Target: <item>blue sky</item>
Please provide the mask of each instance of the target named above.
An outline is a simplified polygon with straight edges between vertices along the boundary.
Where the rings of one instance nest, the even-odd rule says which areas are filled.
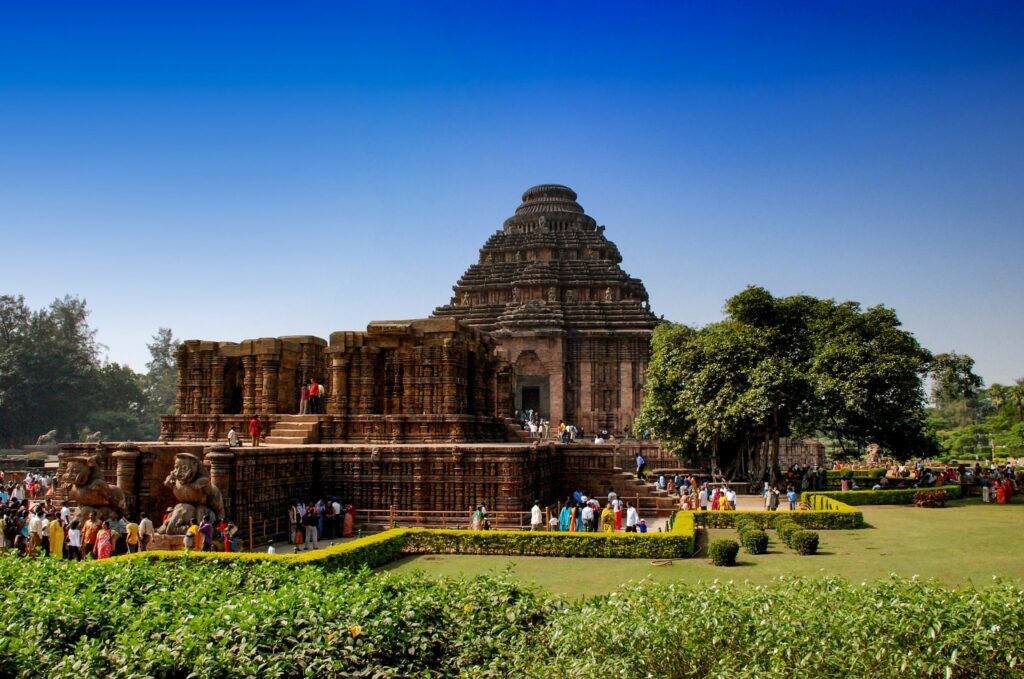
[[[530,186],[547,182],[567,183],[624,254],[624,269],[645,281],[656,313],[693,325],[717,321],[725,298],[755,283],[781,295],[804,293],[894,307],[906,326],[931,350],[968,352],[988,383],[1024,377],[1024,122],[1024,3],[865,2],[759,3],[313,3],[80,2],[0,4],[0,293],[22,293],[35,308],[69,292],[86,298],[110,359],[143,368],[148,338],[162,325],[180,337],[228,340],[363,328],[369,320],[421,317],[450,298],[451,287]]]

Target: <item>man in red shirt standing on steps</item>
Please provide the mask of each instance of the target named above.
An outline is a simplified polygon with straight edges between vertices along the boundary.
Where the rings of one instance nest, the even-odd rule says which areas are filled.
[[[258,447],[262,433],[262,423],[258,414],[252,416],[249,422],[249,433],[252,439],[252,444],[254,447]]]

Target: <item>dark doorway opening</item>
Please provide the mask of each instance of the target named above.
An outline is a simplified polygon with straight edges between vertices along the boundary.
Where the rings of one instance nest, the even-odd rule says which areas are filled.
[[[521,402],[523,411],[532,410],[536,412],[540,411],[540,387],[530,387],[524,386],[522,389]]]

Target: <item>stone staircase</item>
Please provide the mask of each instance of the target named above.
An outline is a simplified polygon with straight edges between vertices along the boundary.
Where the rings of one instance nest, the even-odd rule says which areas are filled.
[[[315,415],[283,415],[281,419],[274,423],[264,441],[267,445],[301,445],[319,442],[320,435],[319,426],[319,417]]]
[[[625,500],[636,497],[653,499],[657,513],[666,515],[678,508],[679,499],[671,496],[664,490],[659,489],[656,483],[648,473],[648,481],[642,481],[636,478],[634,473],[617,467],[614,479],[614,487],[618,495]]]

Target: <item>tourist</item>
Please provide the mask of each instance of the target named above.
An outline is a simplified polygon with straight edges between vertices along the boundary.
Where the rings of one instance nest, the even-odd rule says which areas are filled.
[[[645,473],[646,461],[642,454],[638,451],[635,458],[636,466],[636,477],[640,480],[646,480]]]
[[[299,413],[300,415],[304,415],[308,414],[309,396],[309,380],[306,380],[301,386],[300,392]]]
[[[309,387],[308,399],[309,401],[307,410],[308,414],[318,414],[319,398],[319,386],[316,379],[311,379]]]
[[[67,532],[68,552],[68,560],[82,561],[82,530],[81,532],[79,521],[73,520]]]
[[[345,512],[342,525],[342,536],[347,538],[353,536],[356,516],[356,509],[353,503],[349,503],[345,505]]]
[[[304,527],[304,550],[314,549],[318,549],[318,533],[317,529],[319,522],[319,517],[314,506],[307,506],[305,514],[302,520],[302,524]]]
[[[94,556],[94,548],[97,535],[101,524],[98,520],[95,512],[90,512],[87,519],[82,528],[82,552],[85,557]]]
[[[227,439],[229,447],[241,447],[241,442],[235,429],[232,424],[228,432]]]
[[[113,554],[115,545],[119,535],[114,528],[115,524],[113,520],[108,520],[101,524],[96,536],[94,548],[94,555],[96,559],[103,559],[110,558]]]
[[[198,529],[202,537],[201,551],[212,551],[214,542],[213,539],[213,526],[208,517],[204,515]]]
[[[268,542],[268,546],[267,553],[270,554],[276,554],[277,552],[276,548],[272,542]]]
[[[593,521],[594,523],[594,511],[589,503],[583,506],[581,513],[582,523],[582,528],[583,532],[593,532],[594,528]]]
[[[571,511],[568,499],[568,497],[566,503],[561,509],[559,513],[559,531],[568,533],[571,519]]]
[[[289,541],[297,545],[299,542],[298,534],[301,523],[302,513],[298,502],[288,508],[289,534]]]
[[[318,408],[317,413],[322,415],[325,411],[326,393],[326,386],[322,380],[317,386],[317,406]]]
[[[631,533],[635,533],[640,520],[636,508],[634,508],[631,502],[627,502],[626,519],[626,532]]]
[[[604,509],[601,514],[600,519],[602,531],[606,533],[612,533],[615,529],[615,513],[610,502]]]
[[[41,508],[36,511],[31,513],[28,523],[28,537],[27,556],[35,556],[37,550],[42,542],[42,523]]]
[[[791,484],[787,490],[787,497],[789,505],[789,510],[792,511],[796,510],[797,503],[798,497],[796,490]]]
[[[648,529],[646,524],[645,519],[640,519],[637,525],[637,532],[640,533],[646,534]]]
[[[253,446],[258,447],[260,443],[260,439],[262,435],[262,423],[258,414],[254,414],[250,419],[248,427]]]
[[[202,535],[199,531],[199,527],[195,518],[193,518],[185,532],[184,539],[184,546],[186,554],[193,550],[202,551],[203,546],[202,539]]]
[[[541,508],[539,506],[539,500],[536,500],[531,510],[531,531],[541,531],[543,527],[543,516]]]
[[[622,529],[623,513],[623,502],[617,495],[612,499],[611,503],[615,518],[615,530],[618,531]]]
[[[64,540],[65,536],[63,526],[59,520],[52,514],[48,525],[49,535],[49,550],[50,556],[59,559],[63,558],[64,546]]]
[[[150,545],[155,534],[154,526],[146,511],[140,514],[139,530],[140,538],[140,543],[139,547],[140,551],[148,551]]]
[[[549,532],[556,532],[560,530],[560,519],[558,513],[554,511],[555,507],[549,507],[550,516],[548,524],[548,528]]]
[[[726,485],[725,493],[725,497],[727,502],[732,510],[736,510],[737,506],[737,495],[735,491],[730,487]]]
[[[709,499],[708,492],[707,484],[704,484],[701,489],[698,495],[698,504],[701,511],[707,511]]]

